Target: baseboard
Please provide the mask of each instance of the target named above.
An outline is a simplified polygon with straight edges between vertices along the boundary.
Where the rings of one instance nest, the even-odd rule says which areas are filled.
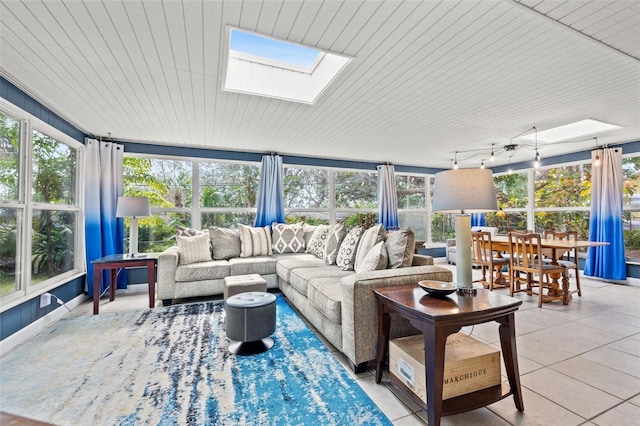
[[[48,314],[42,317],[1,341],[0,342],[0,357],[4,356],[4,355],[22,344],[37,334],[48,326],[54,323],[66,315],[71,310],[75,308],[87,300],[87,295],[80,295],[64,304],[70,309],[68,310],[62,305]]]

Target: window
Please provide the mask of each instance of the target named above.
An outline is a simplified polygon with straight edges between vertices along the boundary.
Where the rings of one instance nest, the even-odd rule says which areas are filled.
[[[330,209],[331,205],[330,192],[330,172],[325,169],[286,167],[284,170],[284,199],[287,221],[292,222],[304,221],[312,225],[323,224],[328,224],[330,221]]]
[[[398,213],[399,227],[404,228],[411,227],[415,234],[417,240],[427,240],[427,224],[426,201],[426,180],[425,176],[404,175],[396,174],[395,178],[398,204]]]
[[[334,172],[335,180],[335,202],[336,220],[344,220],[348,228],[360,224],[377,223],[377,172],[341,171],[339,170]]]
[[[627,259],[634,262],[640,262],[640,155],[635,157],[623,158],[623,172],[624,182],[623,191],[624,209],[623,214],[625,253]]]
[[[80,216],[81,198],[79,184],[79,172],[83,161],[81,144],[20,110],[4,104],[0,115],[0,304],[5,306],[34,292],[41,292],[55,287],[84,272],[82,257],[77,258],[81,245],[83,221]]]
[[[487,226],[498,227],[498,233],[505,234],[511,230],[524,230],[528,228],[527,224],[528,192],[528,172],[516,173],[494,176],[494,183],[496,187],[496,193],[499,211],[495,213],[486,213]]]

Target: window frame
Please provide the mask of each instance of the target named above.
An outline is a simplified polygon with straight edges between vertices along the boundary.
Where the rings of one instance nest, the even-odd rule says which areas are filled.
[[[18,200],[11,202],[0,201],[2,207],[22,210],[20,238],[17,242],[16,260],[17,290],[0,297],[0,313],[8,310],[36,296],[50,291],[86,274],[84,200],[84,190],[85,148],[84,144],[5,100],[0,97],[0,111],[20,121],[20,154]],[[33,239],[26,236],[32,236],[33,210],[64,211],[73,212],[76,216],[74,239],[74,264],[72,269],[35,284],[31,283],[32,273],[32,257]],[[34,130],[70,147],[76,152],[75,200],[74,204],[52,204],[32,201],[33,175],[33,134]]]

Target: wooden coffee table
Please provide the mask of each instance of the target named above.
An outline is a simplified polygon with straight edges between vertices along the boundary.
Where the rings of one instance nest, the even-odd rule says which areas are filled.
[[[391,382],[427,412],[429,426],[439,426],[441,417],[482,407],[512,395],[518,411],[523,411],[524,407],[521,390],[516,346],[514,313],[523,301],[482,289],[472,296],[454,294],[440,298],[429,297],[424,290],[416,285],[383,287],[374,291],[378,304],[378,348],[376,370],[376,383],[380,383],[388,354],[390,323],[390,313],[396,313],[410,321],[412,325],[423,333],[425,345],[425,354],[426,404],[398,379],[390,373]],[[444,372],[445,344],[448,336],[459,331],[464,326],[483,323],[492,321],[498,321],[501,346],[508,382],[442,401]]]

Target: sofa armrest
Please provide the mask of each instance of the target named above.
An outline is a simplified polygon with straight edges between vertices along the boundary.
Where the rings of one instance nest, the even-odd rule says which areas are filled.
[[[412,264],[412,266],[424,266],[433,265],[434,261],[432,256],[424,255],[414,254]]]
[[[380,287],[397,286],[411,284],[416,285],[419,280],[452,281],[452,272],[444,267],[429,265],[357,273],[341,278],[342,300],[341,306],[342,322],[342,334],[343,352],[355,365],[375,359],[378,327],[378,316],[377,303],[373,290]],[[393,328],[398,325],[392,321],[391,335],[406,333]]]
[[[179,259],[179,252],[177,246],[172,246],[167,249],[158,255],[157,266],[157,298],[163,300],[171,299],[175,298],[175,281],[176,271]]]

